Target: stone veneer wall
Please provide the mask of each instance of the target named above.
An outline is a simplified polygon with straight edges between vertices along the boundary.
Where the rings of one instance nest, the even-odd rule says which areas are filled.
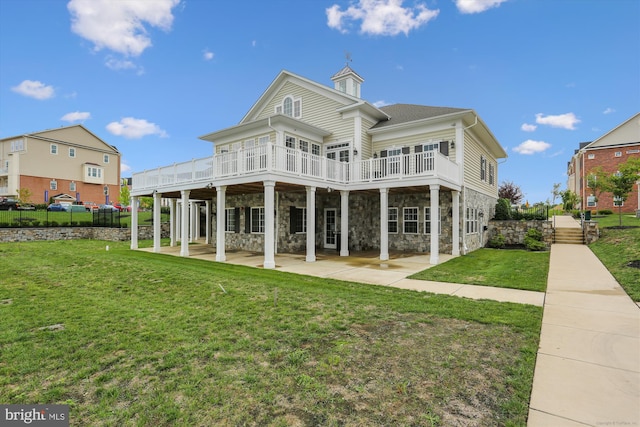
[[[424,208],[430,206],[429,194],[419,193],[403,194],[390,192],[389,197],[389,207],[398,207],[398,233],[389,234],[389,250],[416,252],[430,252],[430,235],[424,233]],[[353,251],[379,250],[380,246],[380,197],[378,193],[349,192],[349,213],[348,248]],[[290,206],[301,208],[306,207],[306,193],[278,192],[276,196],[277,222],[276,229],[277,251],[283,253],[302,252],[306,251],[306,233],[290,234]],[[243,250],[257,252],[264,252],[264,235],[260,233],[245,233],[245,220],[247,213],[245,207],[264,207],[264,197],[262,193],[256,194],[227,196],[225,203],[226,208],[240,207],[240,222],[239,233],[226,233],[225,238],[226,248],[230,250]],[[315,239],[316,247],[324,248],[324,222],[325,208],[336,208],[339,219],[340,215],[340,191],[316,193],[316,228]],[[452,253],[451,191],[440,191],[441,221],[440,251],[444,253]],[[402,207],[418,207],[419,215],[418,234],[402,234]],[[213,236],[212,243],[215,248],[216,212],[216,200],[212,204],[212,224]],[[340,220],[335,226],[343,239],[344,233],[340,228]]]
[[[131,237],[131,228],[79,227],[48,227],[44,228],[0,228],[0,242],[19,242],[36,241],[59,240],[87,239],[91,239],[111,241],[129,241]],[[140,240],[153,239],[153,227],[149,226],[139,226],[138,231],[138,236]],[[169,237],[169,223],[164,223],[161,225],[162,237]]]
[[[487,227],[488,229],[489,220],[494,217],[495,210],[495,206],[497,202],[497,198],[479,192],[468,188],[464,188],[461,193],[461,211],[460,215],[461,225],[461,236],[464,235],[464,242],[463,253],[468,253],[477,249],[484,247],[490,238]],[[478,232],[467,234],[466,231],[466,209],[472,208],[477,209],[479,216],[478,221],[479,223]]]
[[[543,240],[548,247],[553,243],[553,225],[551,221],[545,220],[531,220],[527,221],[519,220],[490,220],[488,233],[489,239],[501,233],[504,236],[506,245],[524,245],[524,239],[527,231],[531,228],[539,230],[543,236]]]

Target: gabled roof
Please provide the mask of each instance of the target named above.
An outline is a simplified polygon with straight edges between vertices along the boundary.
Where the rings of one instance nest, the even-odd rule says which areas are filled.
[[[394,125],[442,116],[469,111],[469,109],[442,107],[426,106],[411,104],[394,104],[379,108],[384,112],[390,116],[389,120],[379,121],[372,129],[377,129]]]
[[[580,149],[586,150],[611,146],[636,144],[640,143],[640,111],[630,118],[595,140],[585,145],[580,144]],[[634,128],[633,125],[634,121],[636,122]],[[619,133],[616,138],[615,133]],[[628,127],[630,129],[623,129]]]
[[[358,78],[362,82],[365,80],[359,75],[351,68],[347,65],[345,67],[331,77],[332,80],[335,80],[347,75],[352,74]]]
[[[6,140],[23,137],[27,137],[46,140],[55,141],[55,139],[47,138],[46,134],[52,132],[57,132],[67,130],[65,129],[79,128],[86,132],[99,141],[107,147],[114,152],[119,154],[118,149],[114,146],[107,143],[85,127],[81,124],[74,124],[76,125],[63,126],[56,128],[47,129],[40,131],[18,135],[10,137],[2,138],[0,140]],[[58,140],[61,142],[70,142],[66,141]]]
[[[283,69],[242,119],[240,123],[242,124],[255,119],[276,94],[279,89],[288,81],[292,81],[298,84],[345,105],[348,106],[357,104],[366,108],[368,114],[372,114],[378,120],[386,119],[388,117],[386,113],[369,103],[357,97],[346,94],[335,89],[308,79]]]

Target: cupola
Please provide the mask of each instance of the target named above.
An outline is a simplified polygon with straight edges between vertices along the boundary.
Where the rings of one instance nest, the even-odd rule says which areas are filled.
[[[347,65],[333,76],[331,78],[334,83],[334,88],[339,91],[346,94],[359,98],[361,97],[361,83],[365,80]]]

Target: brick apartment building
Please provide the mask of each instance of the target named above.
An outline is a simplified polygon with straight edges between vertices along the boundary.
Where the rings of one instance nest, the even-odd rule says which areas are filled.
[[[587,187],[587,179],[595,168],[600,167],[607,173],[615,173],[618,169],[619,165],[624,163],[631,158],[640,158],[640,112],[594,141],[581,143],[568,164],[568,189],[576,193],[580,198],[580,208],[584,210],[618,210],[618,202],[614,201],[611,193],[602,193],[596,198],[591,189]],[[622,205],[622,211],[632,213],[640,209],[640,189],[637,182],[626,200]]]
[[[118,200],[120,189],[120,152],[114,147],[106,143],[80,124],[0,139],[0,197],[16,197],[19,189],[28,189],[31,193],[31,203],[49,203],[52,198],[59,195],[70,195],[72,200],[102,204]]]

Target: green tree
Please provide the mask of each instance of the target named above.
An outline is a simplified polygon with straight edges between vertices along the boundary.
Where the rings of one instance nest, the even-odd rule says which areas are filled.
[[[553,198],[552,199],[552,205],[555,206],[556,199],[560,198],[561,196],[562,191],[561,190],[561,184],[559,183],[554,183],[553,185],[552,194]]]
[[[126,206],[130,204],[130,191],[127,185],[122,185],[120,189],[119,202],[120,202],[122,206]]]
[[[563,202],[563,210],[568,211],[573,210],[580,200],[577,194],[572,191],[568,189],[561,193],[561,198]]]
[[[640,158],[630,158],[628,161],[620,165],[618,172],[612,174],[607,177],[606,189],[613,194],[614,203],[618,204],[620,226],[622,226],[622,205],[627,199],[633,188],[634,184],[640,180]]]
[[[609,176],[604,170],[601,165],[592,169],[587,177],[586,183],[586,187],[590,189],[595,199],[594,201],[597,202],[601,193],[603,192],[607,192],[609,188]]]
[[[21,188],[17,190],[18,201],[21,203],[26,204],[31,202],[32,193],[30,189],[26,188]]]

